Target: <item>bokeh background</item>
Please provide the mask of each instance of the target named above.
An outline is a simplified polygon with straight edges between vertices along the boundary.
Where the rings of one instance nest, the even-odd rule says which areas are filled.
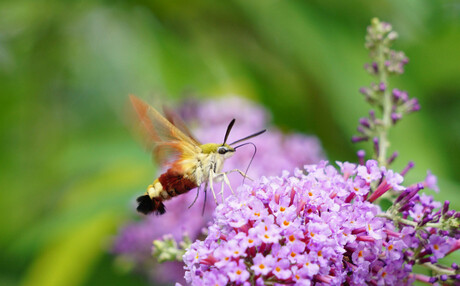
[[[394,169],[401,170],[410,159],[417,165],[406,178],[410,182],[423,179],[428,168],[438,176],[441,192],[434,195],[438,200],[449,199],[456,210],[460,209],[460,52],[460,5],[459,1],[401,0],[382,1],[340,0],[281,1],[277,0],[185,1],[38,1],[0,1],[0,159],[0,285],[148,285],[144,278],[124,270],[108,252],[112,238],[124,223],[138,217],[133,211],[133,199],[151,179],[155,168],[135,137],[126,119],[128,106],[127,95],[131,93],[160,102],[173,103],[192,93],[197,97],[214,97],[232,93],[247,97],[267,107],[273,113],[273,122],[283,130],[303,132],[319,136],[329,160],[355,160],[355,151],[368,145],[352,145],[350,141],[360,117],[369,109],[357,89],[373,80],[361,68],[368,59],[364,44],[365,28],[375,16],[392,23],[400,35],[395,48],[405,51],[410,59],[406,73],[393,81],[394,85],[419,98],[423,111],[406,117],[391,133],[392,149],[401,152]]]

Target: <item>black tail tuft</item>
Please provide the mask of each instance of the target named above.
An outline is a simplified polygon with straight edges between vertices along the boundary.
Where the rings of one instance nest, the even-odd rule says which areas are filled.
[[[158,204],[156,208],[157,214],[162,215],[166,212],[164,204],[160,201],[158,201]]]
[[[151,199],[148,195],[142,195],[144,196],[139,196],[137,199],[138,204],[137,211],[146,215],[152,212],[157,212],[155,213],[161,215],[166,212],[165,207],[161,200],[160,200],[156,198]]]
[[[145,214],[149,214],[149,213],[154,211],[154,206],[153,202],[149,196],[147,195],[142,195],[144,196],[139,196],[137,199],[138,204],[137,211],[142,213]]]

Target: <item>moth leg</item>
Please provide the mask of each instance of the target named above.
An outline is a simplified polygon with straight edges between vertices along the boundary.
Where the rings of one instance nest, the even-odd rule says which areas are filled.
[[[238,169],[235,169],[228,171],[223,174],[228,174],[232,173],[237,172],[242,176],[245,178],[250,179],[248,180],[254,181],[253,179],[248,176],[242,171]]]
[[[208,181],[206,181],[204,191],[204,201],[202,209],[202,217],[204,214],[207,200],[207,193],[208,185]]]
[[[222,173],[223,178],[224,182],[228,185],[233,195],[235,194],[231,186],[230,182],[228,178],[227,173]]]
[[[195,203],[196,202],[199,195],[199,192],[201,188],[201,185],[197,187],[197,193],[193,202],[190,204],[188,208],[190,209]]]
[[[222,203],[224,200],[224,182],[221,182],[221,189],[220,193],[222,197]]]
[[[221,180],[222,180],[221,191],[223,197],[223,187],[225,183],[230,189],[233,195],[234,193],[234,192],[231,185],[227,175],[228,172],[223,172],[215,175],[216,179],[220,181]]]
[[[220,191],[221,192],[217,193],[217,196],[221,195],[222,197],[222,203],[224,199],[224,184],[225,184],[223,180],[223,173],[213,173],[215,181],[221,183],[221,186]]]
[[[216,175],[212,169],[210,170],[209,179],[210,189],[211,189],[214,199],[216,203],[217,205],[218,203],[217,199],[214,189],[214,178]]]

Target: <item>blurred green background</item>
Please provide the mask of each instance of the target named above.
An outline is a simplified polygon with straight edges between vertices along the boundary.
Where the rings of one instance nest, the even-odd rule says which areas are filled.
[[[393,81],[394,85],[419,98],[423,111],[406,117],[391,133],[392,149],[401,151],[394,168],[400,171],[409,160],[415,160],[416,168],[408,174],[408,183],[423,179],[428,168],[439,177],[441,191],[437,199],[450,199],[456,210],[460,209],[460,171],[458,167],[460,139],[460,5],[459,1],[399,0],[385,1],[341,0],[283,1],[274,0],[188,1],[28,1],[17,0],[0,2],[0,128],[1,132],[0,255],[0,285],[147,285],[143,278],[123,271],[107,253],[111,240],[121,225],[136,216],[133,211],[133,199],[151,179],[154,170],[149,157],[134,138],[126,119],[128,93],[164,101],[178,101],[187,90],[206,97],[237,93],[261,103],[271,110],[275,124],[287,131],[298,131],[315,134],[320,138],[330,160],[355,160],[355,151],[367,144],[352,145],[349,140],[354,133],[358,119],[367,113],[368,107],[357,90],[373,80],[361,68],[368,59],[364,44],[365,28],[375,16],[392,23],[400,35],[395,48],[405,51],[410,59],[406,73]]]

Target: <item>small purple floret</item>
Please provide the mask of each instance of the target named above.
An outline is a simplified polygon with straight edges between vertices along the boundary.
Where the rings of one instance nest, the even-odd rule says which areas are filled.
[[[372,62],[372,67],[375,74],[377,74],[379,71],[378,64],[376,62]]]
[[[412,161],[409,161],[405,168],[399,173],[403,176],[405,176],[406,175],[408,171],[412,169],[415,165],[416,164]]]
[[[402,120],[402,114],[398,113],[394,113],[394,111],[391,115],[391,119],[393,124],[394,124],[400,120],[401,118]]]

